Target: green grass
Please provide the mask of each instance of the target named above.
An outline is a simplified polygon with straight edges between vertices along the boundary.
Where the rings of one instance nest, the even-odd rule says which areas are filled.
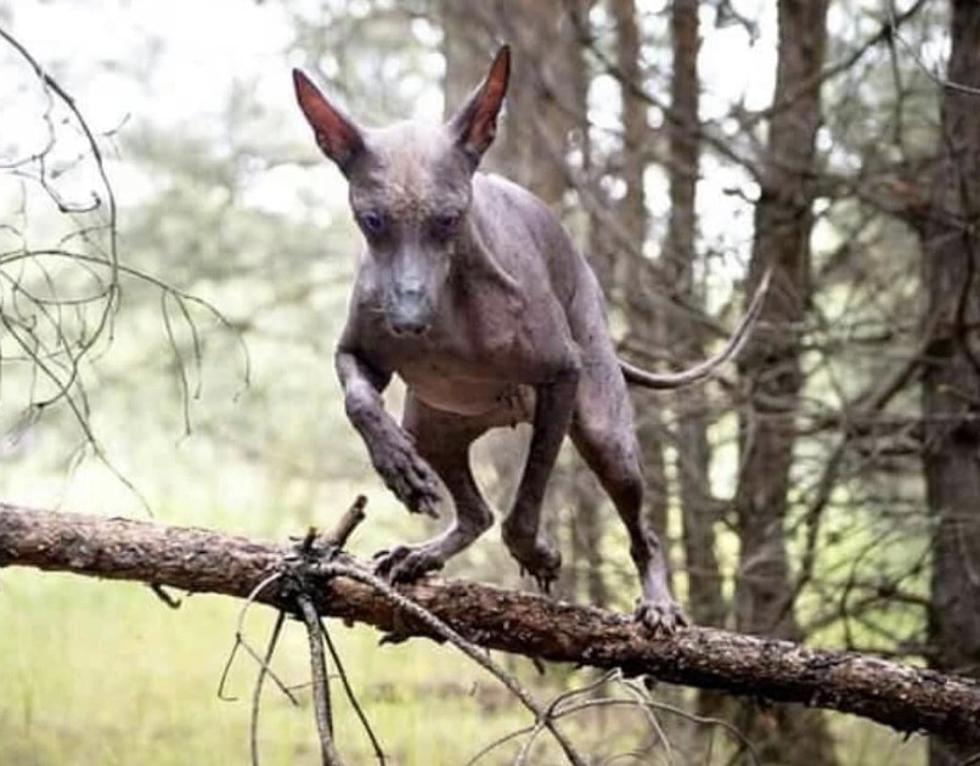
[[[184,599],[179,610],[168,609],[144,586],[9,569],[0,578],[0,765],[26,766],[80,764],[143,764],[157,766],[197,763],[246,763],[250,695],[256,667],[242,652],[229,678],[229,691],[238,701],[220,701],[215,694],[220,673],[233,639],[240,602],[201,594]],[[378,633],[364,628],[349,629],[335,624],[332,631],[353,682],[393,764],[460,763],[497,736],[529,724],[529,716],[486,674],[449,648],[418,640],[401,645],[377,647]],[[262,764],[319,764],[311,704],[306,688],[297,691],[302,707],[294,708],[270,683],[266,687],[260,727]],[[274,665],[289,684],[304,684],[308,677],[305,634],[293,623],[288,624]],[[335,686],[338,740],[350,763],[370,763],[372,750]],[[263,646],[274,618],[270,610],[257,606],[250,611],[246,631],[256,646]],[[522,676],[534,676],[528,664],[520,662]]]

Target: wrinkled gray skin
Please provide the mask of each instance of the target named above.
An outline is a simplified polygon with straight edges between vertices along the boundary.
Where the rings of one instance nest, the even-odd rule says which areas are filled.
[[[503,48],[486,79],[448,125],[399,124],[383,129],[360,129],[325,99],[299,71],[294,73],[298,98],[321,148],[343,170],[350,184],[350,205],[366,238],[350,302],[349,316],[335,356],[349,418],[364,439],[377,472],[410,511],[435,515],[440,478],[455,503],[456,521],[440,536],[418,545],[401,545],[378,556],[377,571],[394,581],[408,581],[440,567],[492,526],[493,517],[471,475],[468,454],[470,444],[490,428],[532,422],[533,436],[513,508],[502,524],[502,538],[518,564],[546,588],[556,577],[562,557],[542,532],[541,513],[546,484],[566,432],[607,491],[627,528],[643,591],[636,615],[652,630],[670,633],[686,621],[668,589],[663,547],[642,514],[644,486],[630,398],[606,325],[603,296],[593,271],[550,209],[530,192],[500,177],[475,172],[481,154],[491,144],[509,73],[509,52]],[[401,427],[384,409],[381,393],[396,373],[406,382],[408,393]]]

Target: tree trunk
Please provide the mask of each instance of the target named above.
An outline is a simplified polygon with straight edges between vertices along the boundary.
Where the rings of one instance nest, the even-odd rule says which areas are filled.
[[[668,122],[670,214],[664,255],[665,269],[673,292],[683,297],[685,303],[695,309],[702,303],[694,286],[696,223],[696,188],[699,164],[699,84],[697,61],[699,47],[698,0],[675,0],[671,13],[673,64],[671,87],[671,110]],[[678,392],[677,445],[676,471],[681,504],[690,614],[699,625],[723,625],[726,611],[715,548],[714,524],[717,520],[717,507],[710,491],[709,467],[711,456],[707,435],[706,397],[702,388],[697,386]],[[665,323],[670,349],[686,365],[705,358],[699,325],[688,316],[678,316]]]
[[[583,466],[573,475],[571,497],[572,515],[570,522],[572,542],[572,556],[574,571],[574,583],[570,591],[572,598],[584,598],[587,603],[597,606],[606,606],[610,601],[603,573],[602,539],[605,525],[602,514],[605,498],[594,476]]]
[[[573,556],[582,564],[579,591],[584,591],[589,603],[599,606],[606,606],[610,600],[603,573],[603,560],[601,544],[606,526],[603,512],[608,510],[609,502],[595,478],[577,457],[579,474],[576,478],[572,527],[573,533]],[[594,148],[591,140],[587,98],[591,80],[590,70],[582,47],[573,39],[570,43],[570,68],[573,86],[573,107],[578,121],[577,130],[582,154],[583,176],[588,183],[592,180],[595,165]],[[586,222],[585,253],[599,280],[605,295],[609,295],[612,288],[612,254],[603,235],[602,223],[590,214]],[[575,0],[578,17],[587,20],[595,0]]]
[[[640,34],[634,0],[611,0],[611,11],[615,22],[617,67],[623,81],[620,85],[623,138],[621,152],[621,174],[626,190],[618,209],[619,222],[629,241],[635,243],[635,253],[619,258],[613,272],[626,303],[631,346],[654,349],[663,345],[659,312],[654,311],[645,275],[650,271],[638,261],[647,237],[648,217],[644,184],[646,153],[650,130],[647,120],[647,105],[628,83],[643,87],[643,73]],[[633,390],[632,397],[636,409],[638,438],[642,452],[647,488],[647,511],[653,527],[666,545],[668,494],[666,467],[663,452],[663,424],[660,412],[661,401],[655,393],[644,390]]]
[[[931,212],[924,229],[923,275],[927,304],[925,326],[931,327],[923,385],[924,445],[924,471],[928,504],[934,523],[930,645],[935,651],[933,666],[941,670],[980,676],[980,336],[977,329],[980,318],[980,261],[975,231],[980,213],[980,122],[977,118],[979,96],[948,87],[942,92],[942,107],[939,161],[933,181]],[[951,51],[947,74],[949,81],[980,89],[980,6],[972,0],[952,1]],[[965,760],[969,752],[934,737],[930,744],[930,766],[951,766]]]
[[[535,0],[512,0],[505,5],[495,6],[490,4],[476,12],[484,15],[498,39],[507,40],[514,49],[512,81],[508,96],[505,124],[498,156],[507,177],[535,193],[557,211],[569,186],[564,164],[571,132],[578,125],[573,105],[576,101],[574,67],[574,58],[580,54],[574,29],[563,12],[557,12],[553,5]],[[477,6],[472,4],[458,4],[469,16]]]
[[[737,591],[737,625],[745,632],[799,641],[800,633],[794,614],[784,526],[786,519],[795,436],[795,421],[802,382],[799,335],[809,295],[810,237],[812,223],[810,178],[814,167],[815,137],[821,116],[818,77],[825,57],[827,0],[780,0],[777,76],[759,199],[755,211],[755,231],[747,291],[753,293],[767,267],[773,267],[773,283],[757,330],[739,365],[745,388],[753,397],[740,415],[740,474],[735,503],[741,544],[740,570]],[[832,742],[823,718],[803,709],[784,706],[765,710],[743,707],[743,729],[763,747],[763,761],[768,764],[835,764]],[[763,396],[770,406],[759,403]]]

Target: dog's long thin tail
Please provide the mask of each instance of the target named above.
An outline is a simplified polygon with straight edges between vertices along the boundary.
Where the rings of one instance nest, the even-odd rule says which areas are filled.
[[[620,360],[619,361],[624,377],[628,383],[656,390],[666,390],[679,388],[707,379],[720,366],[736,358],[751,335],[764,303],[769,287],[772,271],[771,266],[765,273],[753,297],[747,312],[740,322],[723,350],[716,355],[686,370],[674,373],[654,373]]]

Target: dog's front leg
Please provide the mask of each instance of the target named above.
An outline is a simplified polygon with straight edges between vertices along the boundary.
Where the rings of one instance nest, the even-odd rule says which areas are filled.
[[[437,516],[436,507],[440,497],[437,477],[425,460],[419,456],[412,439],[394,420],[385,409],[381,393],[390,381],[392,373],[380,373],[361,360],[354,352],[341,349],[336,353],[335,364],[345,395],[345,405],[348,418],[361,435],[368,449],[373,465],[388,487],[410,511],[424,513],[433,517]]]
[[[562,558],[553,544],[541,535],[541,511],[548,479],[553,469],[563,439],[568,430],[573,411],[579,375],[579,365],[570,363],[558,371],[549,382],[536,387],[536,401],[533,422],[533,433],[526,462],[512,511],[502,525],[502,535],[506,545],[523,570],[527,570],[545,591],[556,578]]]

